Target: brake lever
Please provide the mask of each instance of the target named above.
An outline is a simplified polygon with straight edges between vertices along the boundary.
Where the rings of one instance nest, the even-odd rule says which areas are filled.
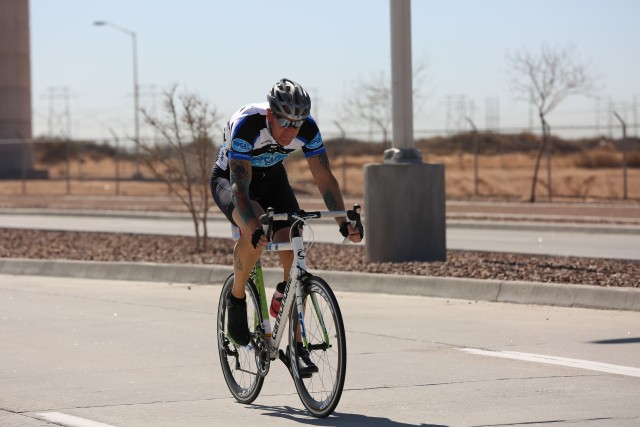
[[[358,230],[361,239],[365,238],[364,237],[364,229],[362,224],[360,215],[361,207],[359,204],[354,204],[353,210],[347,210],[347,217],[352,226]],[[347,235],[342,243],[346,243],[350,242],[350,241]]]

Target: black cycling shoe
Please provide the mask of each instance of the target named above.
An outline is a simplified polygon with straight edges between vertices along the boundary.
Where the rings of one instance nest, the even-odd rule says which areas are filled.
[[[298,362],[299,371],[303,374],[310,374],[318,372],[318,368],[315,364],[311,359],[309,351],[304,347],[303,343],[297,342],[296,346],[297,364]]]
[[[237,298],[231,294],[231,291],[226,298],[227,310],[227,333],[230,339],[239,345],[244,346],[248,345],[250,341],[250,336],[248,328],[246,298],[242,299]]]

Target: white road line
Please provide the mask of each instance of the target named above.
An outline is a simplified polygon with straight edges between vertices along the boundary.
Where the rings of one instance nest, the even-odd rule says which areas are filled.
[[[58,423],[65,426],[70,427],[114,427],[114,426],[85,419],[61,413],[57,412],[45,412],[41,413],[36,413],[37,417],[50,422]]]
[[[527,353],[504,351],[489,351],[480,349],[468,348],[463,348],[459,350],[474,354],[502,358],[527,361],[532,362],[564,366],[595,371],[635,377],[640,377],[640,368],[630,367],[603,363],[591,361],[553,356]]]

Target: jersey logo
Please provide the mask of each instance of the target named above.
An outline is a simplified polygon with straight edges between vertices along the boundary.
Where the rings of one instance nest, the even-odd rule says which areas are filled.
[[[251,160],[252,162],[252,166],[261,167],[269,167],[274,165],[284,160],[287,156],[286,154],[278,153],[264,153],[258,156],[254,156]]]
[[[310,142],[306,144],[306,147],[311,150],[313,150],[321,146],[323,142],[321,136],[322,135],[318,132],[314,138]]]
[[[243,153],[247,153],[251,151],[253,149],[252,148],[251,144],[244,140],[240,138],[235,138],[237,139],[233,139],[231,146],[233,150],[239,152]]]

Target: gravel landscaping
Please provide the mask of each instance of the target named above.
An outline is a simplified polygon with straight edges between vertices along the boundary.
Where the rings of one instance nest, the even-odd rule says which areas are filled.
[[[315,243],[308,253],[308,265],[310,269],[392,274],[544,282],[621,287],[640,287],[640,262],[636,261],[589,258],[530,255],[468,251],[447,251],[447,262],[373,263],[367,262],[364,247]],[[164,263],[232,265],[233,241],[229,239],[209,239],[207,252],[194,251],[194,239],[190,237],[103,233],[49,231],[0,228],[0,257],[108,261],[138,261]],[[266,268],[279,266],[278,256],[273,253],[264,253],[263,264]]]

